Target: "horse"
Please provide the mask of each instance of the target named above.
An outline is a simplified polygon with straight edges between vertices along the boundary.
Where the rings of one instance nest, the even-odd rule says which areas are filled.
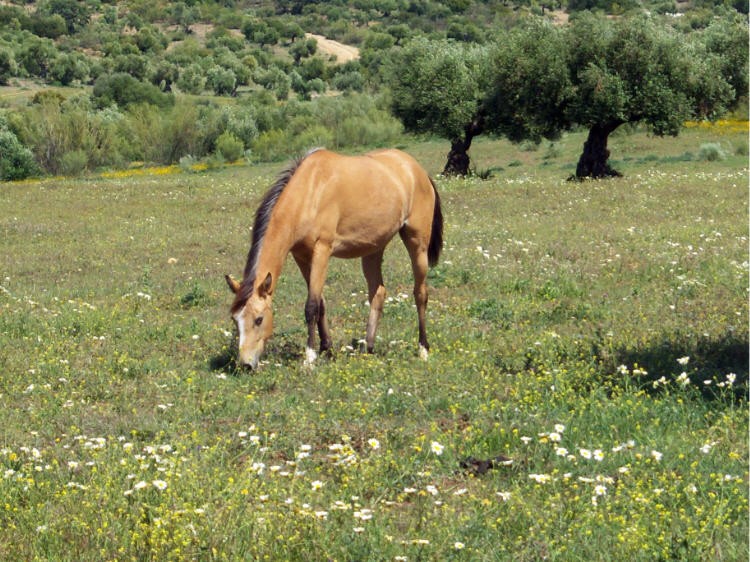
[[[443,243],[443,220],[439,196],[433,180],[413,157],[397,149],[384,149],[357,156],[343,155],[323,149],[314,149],[290,164],[280,175],[264,196],[256,212],[252,232],[252,240],[241,283],[228,274],[224,278],[235,296],[230,311],[239,335],[238,363],[256,370],[265,344],[272,334],[273,324],[272,299],[286,256],[291,253],[307,285],[308,292],[304,313],[308,332],[304,363],[312,366],[319,354],[314,350],[316,326],[320,342],[320,354],[330,350],[332,341],[327,324],[323,290],[330,258],[359,258],[367,284],[370,307],[365,340],[367,352],[373,353],[376,333],[386,295],[382,273],[383,252],[397,232],[408,251],[411,262],[418,321],[418,355],[427,360],[429,348],[425,326],[425,318],[428,295],[426,280],[428,268],[437,264]]]

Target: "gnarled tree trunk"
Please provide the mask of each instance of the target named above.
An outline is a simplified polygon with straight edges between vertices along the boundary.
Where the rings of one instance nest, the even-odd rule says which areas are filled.
[[[484,120],[480,115],[466,127],[463,138],[453,139],[451,143],[451,149],[447,157],[447,161],[443,171],[443,175],[449,176],[453,175],[466,176],[469,172],[470,159],[468,153],[474,137],[482,133],[484,129]]]
[[[608,137],[622,122],[616,121],[602,124],[596,124],[591,127],[589,131],[588,137],[584,144],[582,153],[577,165],[575,179],[594,178],[619,177],[623,175],[609,166],[608,161],[610,153],[607,147]]]

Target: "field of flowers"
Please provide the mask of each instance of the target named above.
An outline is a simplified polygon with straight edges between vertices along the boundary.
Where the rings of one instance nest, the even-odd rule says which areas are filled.
[[[492,179],[438,180],[447,221],[442,261],[430,274],[428,333],[433,347],[429,362],[418,361],[408,258],[397,240],[386,253],[385,277],[389,295],[374,356],[355,352],[367,317],[365,285],[357,262],[332,263],[326,293],[336,352],[311,370],[303,368],[305,284],[288,262],[275,298],[276,332],[258,373],[238,372],[232,364],[235,342],[223,274],[242,272],[256,203],[280,166],[243,167],[194,173],[119,175],[78,180],[61,179],[0,185],[0,560],[747,560],[748,547],[748,205],[747,130],[727,133],[694,126],[677,140],[659,140],[637,132],[612,138],[612,151],[626,177],[602,182],[566,182],[583,138],[573,134],[548,150],[525,151],[498,141],[478,143],[475,160],[496,170]],[[446,146],[425,142],[406,146],[434,173],[441,169]],[[726,158],[709,161],[675,157],[709,142],[724,143]]]

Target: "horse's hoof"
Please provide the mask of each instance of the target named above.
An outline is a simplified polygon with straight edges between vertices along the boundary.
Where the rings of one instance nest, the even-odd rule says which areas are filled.
[[[427,361],[429,357],[429,353],[427,348],[421,345],[419,347],[419,358],[424,361]]]
[[[305,367],[312,367],[317,359],[318,355],[313,349],[308,347],[306,348],[304,364]]]

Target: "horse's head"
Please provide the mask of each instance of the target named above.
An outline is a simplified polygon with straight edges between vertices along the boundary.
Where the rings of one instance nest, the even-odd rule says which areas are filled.
[[[239,351],[238,360],[240,364],[256,370],[266,341],[271,337],[273,326],[272,299],[272,278],[270,272],[264,280],[251,291],[244,287],[229,275],[225,277],[228,285],[235,295],[235,300],[231,310],[232,316],[237,326],[239,335]]]

